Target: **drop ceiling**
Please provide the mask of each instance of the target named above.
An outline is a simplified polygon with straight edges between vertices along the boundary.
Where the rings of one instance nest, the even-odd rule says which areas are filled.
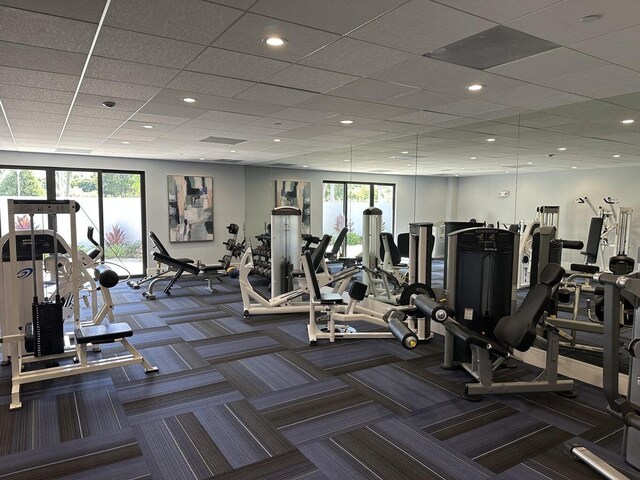
[[[159,0],[0,0],[0,150],[199,161],[346,171],[453,176],[560,170],[640,165],[640,66],[636,47],[640,38],[640,2],[629,0],[606,2],[599,0],[436,0],[245,0],[241,1]],[[482,70],[449,63],[425,55],[501,25],[558,46],[547,51]],[[288,41],[280,48],[268,47],[262,39],[278,34]],[[601,15],[597,22],[579,22],[586,15]],[[464,87],[477,83],[486,88],[472,93]],[[103,101],[115,101],[115,108],[104,108]],[[634,124],[620,124],[622,119],[638,119]],[[188,105],[182,98],[196,98]]]

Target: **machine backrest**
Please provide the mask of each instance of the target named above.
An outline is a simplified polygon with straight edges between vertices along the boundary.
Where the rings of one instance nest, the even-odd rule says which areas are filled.
[[[313,271],[316,272],[320,266],[325,254],[332,237],[326,233],[322,238],[317,246],[311,255],[312,261]]]
[[[525,298],[515,314],[503,317],[496,325],[494,331],[495,337],[509,346],[522,352],[526,351],[532,346],[536,336],[536,329],[538,322],[543,314],[549,307],[552,301],[553,289],[563,278],[565,271],[559,264],[550,263],[545,266],[540,275],[540,282],[530,288]]]
[[[392,264],[395,266],[401,264],[401,255],[399,250],[393,239],[393,235],[388,232],[380,232],[380,257],[383,262],[385,257],[385,252],[384,243],[383,239],[386,238],[388,242]]]
[[[399,233],[397,237],[397,246],[401,256],[402,257],[409,258],[409,232]]]
[[[596,263],[599,251],[601,237],[604,219],[603,217],[592,217],[590,223],[586,248],[582,253],[585,257],[585,263],[590,264]]]
[[[316,299],[321,299],[321,291],[313,265],[312,255],[311,255],[310,251],[306,250],[303,256],[303,261],[306,267],[305,270],[305,274],[308,278],[307,279],[311,287],[310,292],[312,296]]]
[[[346,238],[348,231],[348,227],[344,227],[340,232],[336,238],[336,240],[332,248],[331,255],[332,257],[336,257],[338,254],[342,245]]]
[[[149,231],[149,237],[151,240],[156,250],[163,255],[166,256],[170,257],[169,253],[161,242],[153,231]]]

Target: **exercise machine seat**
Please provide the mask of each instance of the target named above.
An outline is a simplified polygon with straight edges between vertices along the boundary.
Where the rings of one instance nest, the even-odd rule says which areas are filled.
[[[397,237],[397,246],[401,256],[402,257],[408,258],[410,254],[409,249],[409,242],[410,234],[407,232],[403,233],[399,233]]]
[[[307,280],[311,285],[311,295],[323,305],[332,305],[344,303],[342,296],[340,294],[331,292],[323,293],[320,288],[315,271],[313,268],[312,255],[307,249],[304,253],[304,260],[306,263],[308,269],[309,277]]]
[[[173,258],[158,251],[153,253],[153,259],[157,262],[194,275],[199,275],[200,269],[196,266],[191,263],[183,261],[182,259]]]
[[[391,258],[393,266],[401,266],[401,254],[396,244],[393,239],[393,235],[388,232],[380,232],[380,257],[384,262],[385,255],[385,251],[384,247],[383,238],[387,238],[390,251]]]
[[[562,279],[566,271],[558,264],[550,263],[545,266],[540,275],[540,282],[531,288],[515,314],[503,317],[496,325],[494,331],[495,337],[509,346],[522,352],[527,351],[533,344],[537,335],[537,325],[544,312],[548,309],[552,299],[553,289]]]

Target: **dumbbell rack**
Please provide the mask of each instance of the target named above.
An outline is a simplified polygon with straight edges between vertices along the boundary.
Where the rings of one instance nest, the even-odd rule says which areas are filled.
[[[229,268],[233,258],[240,258],[245,250],[246,238],[241,242],[237,241],[239,230],[239,225],[232,223],[227,226],[228,233],[233,236],[223,243],[229,253],[225,254],[219,261],[224,267],[225,269]]]
[[[252,247],[254,268],[253,269],[253,273],[269,279],[271,278],[271,236],[269,231],[266,232],[255,237],[260,243],[257,247]]]

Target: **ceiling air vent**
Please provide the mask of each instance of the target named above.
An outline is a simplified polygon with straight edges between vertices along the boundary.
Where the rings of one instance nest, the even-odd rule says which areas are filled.
[[[507,27],[500,25],[440,48],[432,52],[424,54],[424,56],[451,63],[483,70],[561,47],[559,45]]]
[[[221,144],[232,145],[236,145],[248,141],[244,139],[239,139],[220,137],[210,136],[200,140],[200,142],[216,143]]]

